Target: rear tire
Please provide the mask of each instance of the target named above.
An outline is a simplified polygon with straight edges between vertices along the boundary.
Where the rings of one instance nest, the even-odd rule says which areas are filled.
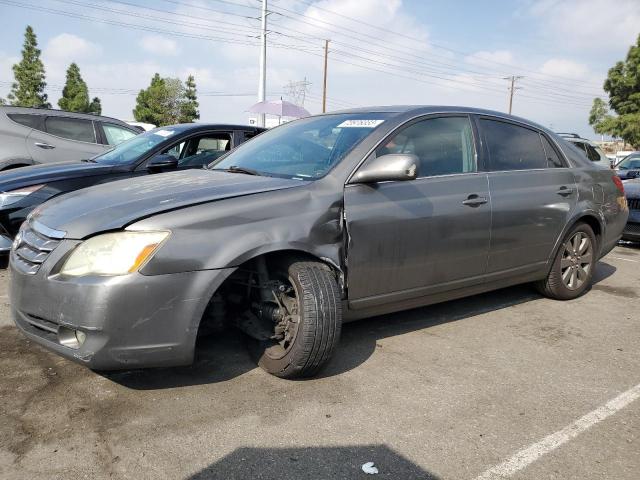
[[[274,268],[272,277],[287,279],[293,288],[297,301],[297,311],[299,319],[294,339],[285,349],[274,341],[259,341],[249,337],[249,350],[256,363],[266,371],[276,376],[288,379],[315,376],[330,358],[339,341],[342,321],[341,299],[336,279],[330,268],[322,263],[293,259],[284,262]]]
[[[584,223],[577,223],[566,235],[557,253],[548,276],[535,284],[539,292],[548,297],[559,300],[570,300],[581,296],[591,285],[596,264],[598,251],[597,240],[591,227]]]

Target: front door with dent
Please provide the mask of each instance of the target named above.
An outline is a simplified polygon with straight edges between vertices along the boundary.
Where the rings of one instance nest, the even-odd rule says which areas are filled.
[[[369,184],[355,184],[345,186],[345,214],[348,233],[347,260],[348,294],[351,308],[372,306],[382,301],[387,302],[400,301],[462,286],[481,281],[486,269],[490,237],[491,205],[486,174],[477,172],[476,152],[473,130],[468,116],[443,116],[415,121],[395,134],[374,153],[378,156],[390,153],[413,153],[419,158],[418,178],[410,181],[392,181]]]

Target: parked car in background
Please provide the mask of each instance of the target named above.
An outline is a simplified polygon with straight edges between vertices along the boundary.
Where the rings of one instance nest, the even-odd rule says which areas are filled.
[[[0,106],[0,170],[4,170],[31,165],[63,161],[78,161],[89,158],[104,152],[140,133],[139,131],[119,120],[112,118],[88,114],[73,113],[57,110],[28,108],[9,106]]]
[[[163,171],[199,168],[223,155],[239,144],[261,132],[259,128],[247,126],[208,124],[185,124],[161,128],[134,137],[104,153],[84,162],[65,162],[27,167],[0,173],[0,241],[0,255],[8,253],[14,236],[29,213],[40,204],[58,195],[90,186],[131,177],[138,177]]]
[[[134,121],[127,121],[126,123],[141,132],[149,131],[157,127],[156,125],[149,123],[140,122]]]
[[[610,168],[612,164],[610,158],[605,153],[600,146],[589,140],[581,137],[575,133],[559,133],[557,134],[586,154],[587,157],[596,165],[606,168]]]
[[[621,162],[624,159],[630,155],[640,153],[640,152],[629,150],[625,151],[620,151],[616,152],[615,157],[615,159],[614,166]]]
[[[621,179],[625,180],[632,179],[640,177],[640,152],[636,152],[627,156],[623,159],[614,167],[616,172]]]
[[[640,242],[640,179],[639,179],[625,181],[625,191],[629,209],[629,218],[624,230],[622,239],[630,241]]]
[[[32,213],[18,235],[11,253],[11,307],[16,324],[32,341],[91,368],[100,370],[191,364],[198,335],[218,325],[234,325],[246,334],[252,356],[267,372],[286,378],[314,375],[329,359],[339,342],[342,322],[436,303],[520,283],[535,282],[542,293],[554,299],[570,300],[588,291],[597,261],[617,244],[628,217],[622,182],[612,171],[599,168],[554,133],[526,120],[496,112],[456,107],[404,107],[357,109],[304,118],[269,130],[203,169],[130,179],[77,191],[52,200]]]

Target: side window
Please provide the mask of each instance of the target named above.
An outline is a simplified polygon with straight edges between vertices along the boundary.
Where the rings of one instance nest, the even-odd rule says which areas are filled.
[[[541,137],[547,161],[547,168],[561,168],[565,166],[563,161],[562,161],[557,153],[556,149],[552,146],[549,140],[542,134]]]
[[[495,171],[503,171],[547,168],[547,161],[539,133],[531,129],[500,121],[481,119],[480,123],[489,152],[490,162],[490,170]]]
[[[249,131],[245,131],[244,133],[243,131],[244,137],[244,141],[246,141],[252,138],[261,133],[262,132]]]
[[[109,145],[115,146],[137,135],[130,130],[121,127],[117,125],[106,123],[102,123],[102,127],[104,132],[107,143]]]
[[[592,146],[588,144],[585,144],[586,150],[587,155],[590,160],[595,162],[600,161],[600,157],[596,149]]]
[[[47,117],[45,123],[47,133],[67,139],[85,142],[96,143],[95,133],[92,121],[63,117]]]
[[[419,121],[401,130],[383,145],[376,150],[376,156],[394,153],[407,153],[416,155],[419,159],[418,172],[419,177],[476,172],[475,152],[472,128],[468,117],[441,117]]]
[[[182,157],[179,162],[179,166],[186,167],[200,166],[211,163],[227,152],[231,149],[231,133],[217,133],[191,139],[188,142],[182,153]]]
[[[42,119],[42,115],[24,114],[7,114],[8,117],[15,122],[27,127],[39,130],[43,130]]]
[[[187,141],[183,141],[170,147],[169,147],[160,153],[165,154],[167,154],[172,156],[178,160],[181,156]]]
[[[580,150],[586,153],[586,148],[584,143],[580,142],[571,142],[572,144]]]

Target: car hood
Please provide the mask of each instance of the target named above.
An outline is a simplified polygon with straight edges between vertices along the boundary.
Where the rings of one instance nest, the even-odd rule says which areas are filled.
[[[5,192],[32,185],[45,184],[50,182],[105,173],[113,169],[113,165],[106,165],[84,162],[60,162],[24,167],[3,171],[0,175],[0,191]]]
[[[120,229],[133,222],[159,213],[217,200],[294,187],[307,183],[297,180],[202,170],[188,170],[184,171],[151,175],[112,182],[69,193],[56,198],[44,204],[32,213],[31,218],[50,228],[66,232],[66,238],[80,239],[97,232]]]

